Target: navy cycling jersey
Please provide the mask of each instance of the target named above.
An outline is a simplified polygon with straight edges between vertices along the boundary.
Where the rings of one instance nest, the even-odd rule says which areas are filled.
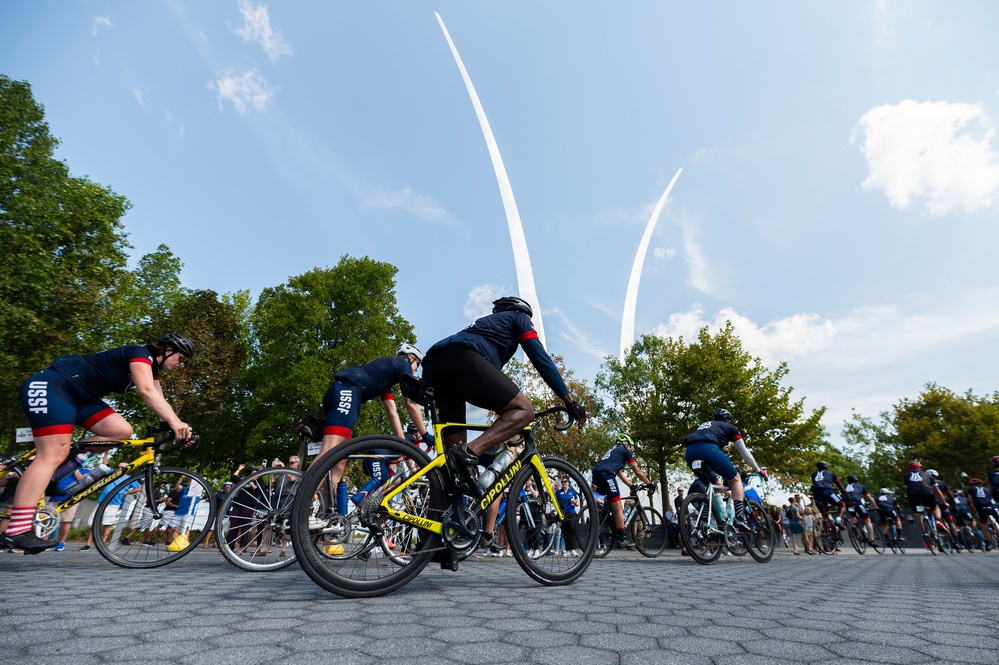
[[[143,345],[129,345],[94,354],[62,356],[53,361],[50,366],[52,370],[67,380],[72,391],[76,393],[78,398],[87,401],[95,401],[111,393],[124,393],[135,388],[131,373],[131,363],[146,364],[152,368],[153,378],[158,380],[159,369],[147,347]]]
[[[936,483],[930,475],[921,469],[915,469],[908,472],[904,477],[904,481],[906,486],[907,494],[912,495],[935,495],[934,490]]]
[[[435,343],[428,352],[450,346],[463,346],[476,351],[498,369],[502,369],[521,346],[547,385],[561,398],[569,393],[556,365],[542,345],[530,318],[522,312],[510,310],[499,312],[482,317],[461,331]]]
[[[698,443],[713,443],[723,450],[730,442],[742,439],[741,432],[729,422],[718,420],[703,423],[693,432],[686,437],[685,442],[686,445]]]
[[[838,477],[831,471],[827,469],[822,470],[818,470],[812,474],[812,484],[811,488],[813,493],[817,490],[832,490],[839,481]]]
[[[622,470],[624,466],[631,463],[635,458],[631,451],[627,446],[621,445],[616,445],[605,453],[594,468],[594,472],[600,471],[612,474],[616,474]]]
[[[868,493],[867,489],[857,481],[853,483],[848,483],[844,488],[845,492],[850,498],[853,501],[858,505],[863,505],[864,501],[864,495]]]
[[[968,495],[977,507],[982,506],[987,507],[992,505],[993,501],[993,494],[990,489],[980,485],[971,485],[967,493]]]
[[[953,502],[954,507],[955,511],[961,514],[965,514],[970,513],[970,506],[967,497],[963,496],[955,496]]]
[[[988,479],[989,479],[993,495],[999,494],[999,469],[994,468],[994,469],[988,471]]]
[[[413,375],[411,362],[402,357],[385,356],[362,365],[348,367],[337,374],[335,378],[339,381],[347,381],[361,388],[362,401],[367,401],[380,396],[392,398],[392,389],[398,383],[400,374]]]
[[[889,494],[882,494],[877,497],[876,502],[880,511],[886,513],[890,513],[894,511],[898,505],[897,501],[893,495]]]

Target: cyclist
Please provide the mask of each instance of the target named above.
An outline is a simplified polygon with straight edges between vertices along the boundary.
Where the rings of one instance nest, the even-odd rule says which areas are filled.
[[[480,491],[475,481],[480,457],[503,442],[514,438],[534,419],[534,410],[530,400],[502,370],[520,345],[547,385],[560,397],[581,428],[585,422],[585,410],[567,388],[556,365],[544,348],[532,323],[533,310],[530,304],[521,298],[510,296],[494,300],[492,313],[478,319],[465,329],[438,342],[429,349],[425,358],[423,379],[434,388],[437,407],[444,422],[464,423],[466,403],[496,412],[499,417],[471,443],[465,443],[465,430],[453,430],[446,438],[448,453],[457,471],[472,492]],[[490,544],[499,505],[495,501],[487,511],[484,527],[485,546]]]
[[[968,493],[975,508],[979,522],[983,525],[987,525],[989,515],[992,515],[999,522],[999,514],[993,494],[989,488],[983,486],[982,481],[976,477],[969,480],[970,487]]]
[[[865,503],[865,499],[871,503],[872,507],[876,507],[876,502],[865,487],[859,483],[859,478],[852,474],[847,476],[847,484],[844,488],[844,493],[851,501],[866,527],[869,542],[874,542],[874,532],[870,514],[867,509]]]
[[[627,464],[633,471],[649,488],[650,493],[655,491],[657,484],[652,482],[640,468],[631,450],[633,443],[631,437],[620,432],[617,436],[615,446],[605,453],[592,471],[593,482],[601,493],[605,495],[605,504],[609,503],[613,514],[617,541],[619,546],[633,550],[635,546],[625,534],[624,513],[622,499],[616,478],[621,479],[630,489],[634,486],[623,471]]]
[[[727,409],[719,408],[713,412],[711,421],[703,423],[685,439],[685,458],[689,467],[696,460],[701,460],[707,464],[710,471],[717,473],[725,480],[731,491],[734,505],[736,527],[746,533],[750,532],[745,517],[745,490],[736,468],[722,450],[730,442],[734,443],[741,456],[762,477],[767,478],[766,470],[761,469],[746,446],[738,429],[732,424],[733,416]]]
[[[940,506],[946,503],[944,498],[932,476],[928,473],[923,471],[921,463],[915,460],[908,463],[908,472],[904,477],[908,499],[912,510],[919,513],[918,507],[923,506],[926,510],[931,511],[933,519],[941,519]],[[922,520],[918,520],[921,533],[923,528]]]
[[[423,355],[417,347],[404,342],[397,349],[395,356],[385,356],[361,365],[347,367],[335,375],[334,382],[325,393],[322,405],[325,415],[325,424],[321,450],[317,458],[351,437],[359,416],[362,403],[378,397],[384,407],[392,432],[396,437],[403,438],[404,434],[396,407],[392,389],[398,383],[400,375],[413,375],[423,361]],[[433,440],[433,435],[427,432],[419,405],[405,398],[405,408],[424,439]],[[331,482],[336,483],[340,478],[340,470],[334,470],[331,474]]]
[[[953,492],[954,499],[953,504],[955,519],[961,527],[966,526],[975,530],[982,539],[985,544],[986,551],[991,551],[991,542],[985,539],[979,527],[977,520],[972,512],[968,498],[962,490],[958,489]],[[968,548],[972,543],[963,543]]]
[[[819,460],[816,464],[816,470],[812,475],[811,493],[817,507],[824,516],[830,507],[838,507],[838,513],[834,519],[835,525],[840,525],[846,508],[845,503],[839,494],[834,491],[837,487],[845,495],[843,487],[835,473],[829,470],[827,462]]]
[[[894,496],[888,488],[880,488],[879,495],[876,500],[876,504],[881,518],[881,527],[882,531],[886,536],[888,535],[887,528],[889,521],[894,521],[899,539],[903,540],[901,516],[902,508]]]
[[[987,475],[991,487],[991,491],[994,497],[999,496],[999,455],[991,457],[992,469],[988,470]]]
[[[178,440],[185,441],[190,437],[191,428],[178,417],[164,397],[158,374],[179,367],[195,354],[195,346],[186,336],[169,332],[152,344],[124,346],[89,355],[72,355],[59,357],[47,368],[27,379],[20,388],[21,404],[33,432],[37,455],[18,483],[4,540],[12,547],[21,548],[27,553],[36,553],[55,546],[58,542],[39,539],[32,531],[32,519],[39,501],[56,470],[67,457],[75,425],[88,430],[101,440],[126,439],[135,431],[102,397],[135,389],[149,408],[162,420],[166,421]]]
[[[928,469],[927,473],[932,477],[944,500],[941,506],[941,515],[949,530],[954,540],[957,541],[958,537],[957,527],[954,521],[954,516],[950,508],[954,503],[954,496],[947,484],[941,480],[938,472],[933,469]]]

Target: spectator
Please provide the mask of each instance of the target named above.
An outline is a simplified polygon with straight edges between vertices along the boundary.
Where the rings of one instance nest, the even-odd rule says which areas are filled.
[[[578,493],[572,488],[568,477],[561,477],[560,482],[560,488],[554,493],[564,517],[559,535],[560,538],[564,538],[564,556],[578,556],[578,535],[577,531],[579,498]],[[563,549],[556,543],[557,553]]]
[[[812,555],[816,553],[815,544],[812,537],[813,531],[815,510],[812,505],[807,505],[803,512],[804,542],[806,554]],[[796,494],[796,501],[800,504],[803,498]]]
[[[223,485],[221,490],[216,495],[216,505],[220,508],[222,503],[228,495],[234,484],[230,481],[226,481]],[[214,531],[214,524],[208,524],[208,531],[202,548],[208,549],[211,545],[212,538]],[[223,519],[223,525],[227,525],[227,517]]]
[[[125,492],[117,493],[107,507],[102,517],[102,540],[106,543],[111,532],[111,527],[115,525],[118,520],[119,511],[126,498],[130,498],[142,491],[142,487],[140,481],[134,481],[127,487]],[[116,488],[128,479],[128,475],[123,475],[104,487],[97,500],[98,505]],[[89,551],[93,543],[93,528],[91,528],[85,545],[79,551]],[[91,513],[90,520],[91,526],[96,513]],[[118,468],[127,468],[128,464],[122,463]]]
[[[804,533],[804,525],[801,512],[794,497],[790,497],[788,505],[785,510],[787,517],[791,543],[794,555],[800,555],[799,545],[802,541],[802,537]]]

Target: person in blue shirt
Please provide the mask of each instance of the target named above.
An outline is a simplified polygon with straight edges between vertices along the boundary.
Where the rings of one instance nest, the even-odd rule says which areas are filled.
[[[566,556],[578,556],[578,516],[579,496],[576,490],[572,488],[568,477],[561,477],[560,486],[554,494],[564,518],[561,527],[561,534],[565,544],[564,551]]]
[[[745,519],[745,491],[740,477],[735,467],[723,450],[730,442],[734,443],[739,453],[755,472],[766,478],[766,473],[757,463],[752,454],[747,448],[740,432],[732,423],[733,417],[728,410],[721,408],[713,412],[711,421],[703,423],[685,439],[685,458],[688,465],[693,469],[693,463],[699,460],[706,464],[710,471],[717,473],[725,480],[731,491],[735,512],[736,527],[745,533],[750,531]]]
[[[28,378],[20,388],[21,405],[33,432],[37,455],[19,482],[15,495],[9,523],[2,540],[29,553],[37,553],[56,545],[56,541],[40,539],[32,531],[32,519],[37,505],[56,470],[67,457],[75,425],[94,433],[96,440],[118,440],[128,438],[135,430],[103,398],[110,394],[136,390],[148,407],[162,420],[166,421],[178,440],[186,441],[191,435],[190,426],[180,419],[164,397],[159,380],[159,373],[179,367],[196,352],[193,343],[183,335],[168,333],[152,344],[125,346],[90,355],[74,355],[57,358],[48,368]]]
[[[417,347],[404,342],[398,348],[395,356],[385,356],[362,365],[348,367],[335,375],[334,382],[324,395],[322,406],[325,413],[325,424],[321,450],[317,458],[351,437],[359,416],[362,403],[379,397],[389,421],[392,434],[403,439],[404,433],[396,407],[393,390],[401,375],[413,376],[423,361],[423,355]],[[419,406],[406,398],[404,402],[406,410],[423,438],[432,441],[433,437],[426,429]],[[340,478],[340,471],[335,469],[331,474],[334,485]]]
[[[620,490],[617,483],[618,477],[630,489],[633,485],[623,470],[625,466],[629,466],[642,482],[648,485],[650,494],[655,491],[657,484],[651,481],[639,466],[631,449],[633,444],[631,437],[620,432],[617,436],[615,446],[605,453],[592,471],[593,482],[601,493],[605,495],[605,503],[609,504],[613,513],[616,537],[619,546],[629,549],[636,547],[625,534],[624,512]]]

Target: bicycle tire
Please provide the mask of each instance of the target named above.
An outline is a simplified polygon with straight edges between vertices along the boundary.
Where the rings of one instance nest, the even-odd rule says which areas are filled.
[[[641,507],[635,514],[631,524],[632,539],[640,553],[649,558],[655,558],[661,555],[666,548],[667,540],[666,526],[663,516],[656,509],[649,507]]]
[[[304,475],[302,471],[280,467],[270,467],[253,472],[233,487],[220,505],[215,525],[216,541],[224,558],[238,568],[251,572],[279,571],[295,562],[294,550],[288,551],[291,537],[289,520],[294,499],[294,488]],[[234,518],[229,516],[230,508],[238,511],[237,524],[233,525]]]
[[[884,554],[887,547],[884,536],[879,527],[876,527],[872,522],[871,527],[874,535],[873,539],[870,543],[873,550],[879,554]],[[866,531],[866,523],[864,526]]]
[[[541,460],[551,488],[560,488],[560,477],[569,477],[571,487],[578,494],[579,504],[576,510],[577,543],[580,547],[580,557],[543,556],[536,558],[530,558],[521,538],[510,539],[510,548],[519,565],[530,578],[546,586],[560,586],[572,583],[584,573],[593,559],[597,543],[597,524],[588,517],[597,513],[597,505],[590,484],[576,468],[565,460],[556,457],[544,456]],[[510,483],[510,497],[519,497],[528,478],[533,478],[542,503],[541,515],[543,531],[546,524],[558,523],[555,495],[547,496],[538,470],[532,464],[525,464]],[[518,516],[521,512],[519,504],[513,512],[508,505],[506,516],[507,534],[518,533]],[[585,532],[581,527],[587,524]]]
[[[895,526],[888,527],[888,532],[884,534],[885,539],[890,547],[893,553],[898,553],[898,546],[897,539],[895,533],[895,528]]]
[[[599,511],[600,518],[598,524],[597,541],[594,550],[594,558],[601,559],[607,556],[612,549],[616,538],[614,534],[613,521],[613,512],[608,508],[604,508]]]
[[[396,523],[392,530],[388,530],[381,536],[380,545],[384,553],[392,562],[402,566],[407,565],[411,562],[412,556],[419,551],[420,536],[420,529],[412,524]],[[422,479],[417,481],[408,489],[393,499],[396,508],[410,514],[426,517],[429,509],[429,482]]]
[[[718,559],[723,547],[723,536],[718,530],[709,528],[709,508],[707,496],[700,493],[691,493],[685,498],[680,510],[680,528],[681,536],[685,549],[696,562],[703,565],[709,565]]]
[[[111,563],[125,568],[142,569],[159,567],[177,561],[192,551],[201,543],[215,523],[217,512],[215,493],[208,481],[198,474],[185,469],[168,467],[162,468],[148,467],[119,481],[100,503],[95,511],[92,527],[93,543],[100,554]],[[174,511],[161,511],[161,518],[155,518],[153,507],[158,507],[165,496],[159,496],[159,488],[175,488],[183,482],[194,513],[178,516]],[[198,516],[198,504],[207,505],[209,511],[202,523]],[[105,542],[101,532],[104,526],[112,527],[110,542]],[[157,495],[150,497],[147,493],[150,486]],[[140,540],[132,540],[140,530],[143,534]],[[161,529],[166,529],[166,533],[161,535]]]
[[[924,546],[927,549],[931,552],[933,556],[937,556],[936,547],[936,541],[933,535],[933,531],[929,519],[925,513],[920,515],[920,523]]]
[[[766,563],[772,559],[776,546],[776,532],[768,511],[757,501],[751,499],[745,501],[746,515],[746,521],[751,530],[750,534],[743,534],[743,540],[750,555],[759,563]]]
[[[952,537],[946,525],[943,521],[935,520],[936,528],[938,550],[947,555],[955,553],[955,551]]]
[[[398,460],[396,478],[410,473],[408,462],[414,463],[418,471],[430,463],[430,458],[419,448],[404,440],[384,435],[368,435],[342,443],[314,461],[303,477],[292,512],[292,542],[297,560],[309,578],[322,588],[339,596],[350,598],[376,597],[395,591],[414,579],[429,563],[433,553],[444,548],[440,534],[421,530],[417,544],[402,561],[386,567],[380,538],[373,539],[369,528],[386,532],[401,523],[390,518],[378,502],[379,492],[374,490],[350,516],[336,514],[334,504],[328,501],[316,507],[314,501],[305,500],[327,490],[327,479],[334,468],[343,463],[343,479],[364,479],[363,462],[370,449],[382,449]],[[429,483],[427,515],[436,521],[442,518],[445,503],[443,481],[436,470],[425,476]],[[314,520],[314,528],[310,528],[310,518]],[[361,510],[365,511],[364,518],[358,516]]]
[[[858,554],[863,555],[865,554],[867,546],[867,541],[861,534],[856,520],[852,516],[847,518],[848,536],[852,546]]]

